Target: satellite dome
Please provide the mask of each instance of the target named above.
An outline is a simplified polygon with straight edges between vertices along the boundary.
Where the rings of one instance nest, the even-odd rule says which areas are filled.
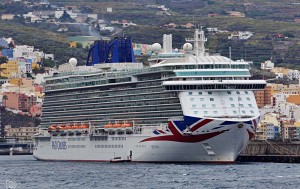
[[[157,52],[161,51],[161,47],[162,48],[160,44],[158,43],[154,43],[151,47],[153,52],[159,53]]]
[[[193,47],[191,43],[185,43],[183,46],[183,50],[186,51],[192,51]]]
[[[76,66],[77,64],[77,59],[75,58],[70,58],[69,60],[69,64],[73,65],[71,66]]]

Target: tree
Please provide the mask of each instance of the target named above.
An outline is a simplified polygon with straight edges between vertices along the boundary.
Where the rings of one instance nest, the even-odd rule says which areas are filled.
[[[2,100],[4,108],[5,106],[6,108],[6,102],[8,99],[7,95],[4,95]]]
[[[0,64],[7,63],[8,59],[6,56],[0,56]]]
[[[74,18],[73,20],[69,14],[68,14],[66,10],[65,9],[62,15],[59,19],[60,22],[74,22]]]

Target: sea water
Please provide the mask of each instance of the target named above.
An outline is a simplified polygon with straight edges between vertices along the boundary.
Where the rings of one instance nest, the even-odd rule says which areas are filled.
[[[285,189],[289,188],[294,189],[300,188],[300,164],[258,163],[213,164],[165,164],[143,163],[101,163],[67,162],[55,162],[37,161],[31,156],[0,156],[0,189],[4,189],[8,188],[12,189],[17,188],[23,189],[27,188],[34,189],[44,189],[51,188],[56,189],[60,188],[67,189],[73,189],[78,188],[82,189],[97,188],[101,189],[124,188],[128,189],[135,188],[139,189],[158,188],[198,189],[223,188],[258,188]]]

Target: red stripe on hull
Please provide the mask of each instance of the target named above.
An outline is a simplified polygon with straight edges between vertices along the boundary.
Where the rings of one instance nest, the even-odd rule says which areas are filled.
[[[154,141],[170,141],[177,142],[194,143],[200,142],[206,140],[207,140],[223,133],[228,130],[225,130],[221,131],[212,133],[196,135],[190,135],[186,136],[182,135],[176,135],[160,136],[148,138],[141,141],[141,142]]]
[[[202,121],[191,128],[190,131],[193,132],[200,128],[201,127],[211,122],[212,121],[214,120],[211,119],[206,119]]]

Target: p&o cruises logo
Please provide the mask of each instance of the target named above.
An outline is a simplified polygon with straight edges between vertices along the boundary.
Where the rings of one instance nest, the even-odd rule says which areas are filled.
[[[1,183],[0,181],[0,187],[1,186],[1,185],[5,187],[3,187],[5,189],[16,189],[18,184],[14,181],[12,180],[6,180],[5,183]],[[1,187],[0,188],[1,189],[3,188]]]

